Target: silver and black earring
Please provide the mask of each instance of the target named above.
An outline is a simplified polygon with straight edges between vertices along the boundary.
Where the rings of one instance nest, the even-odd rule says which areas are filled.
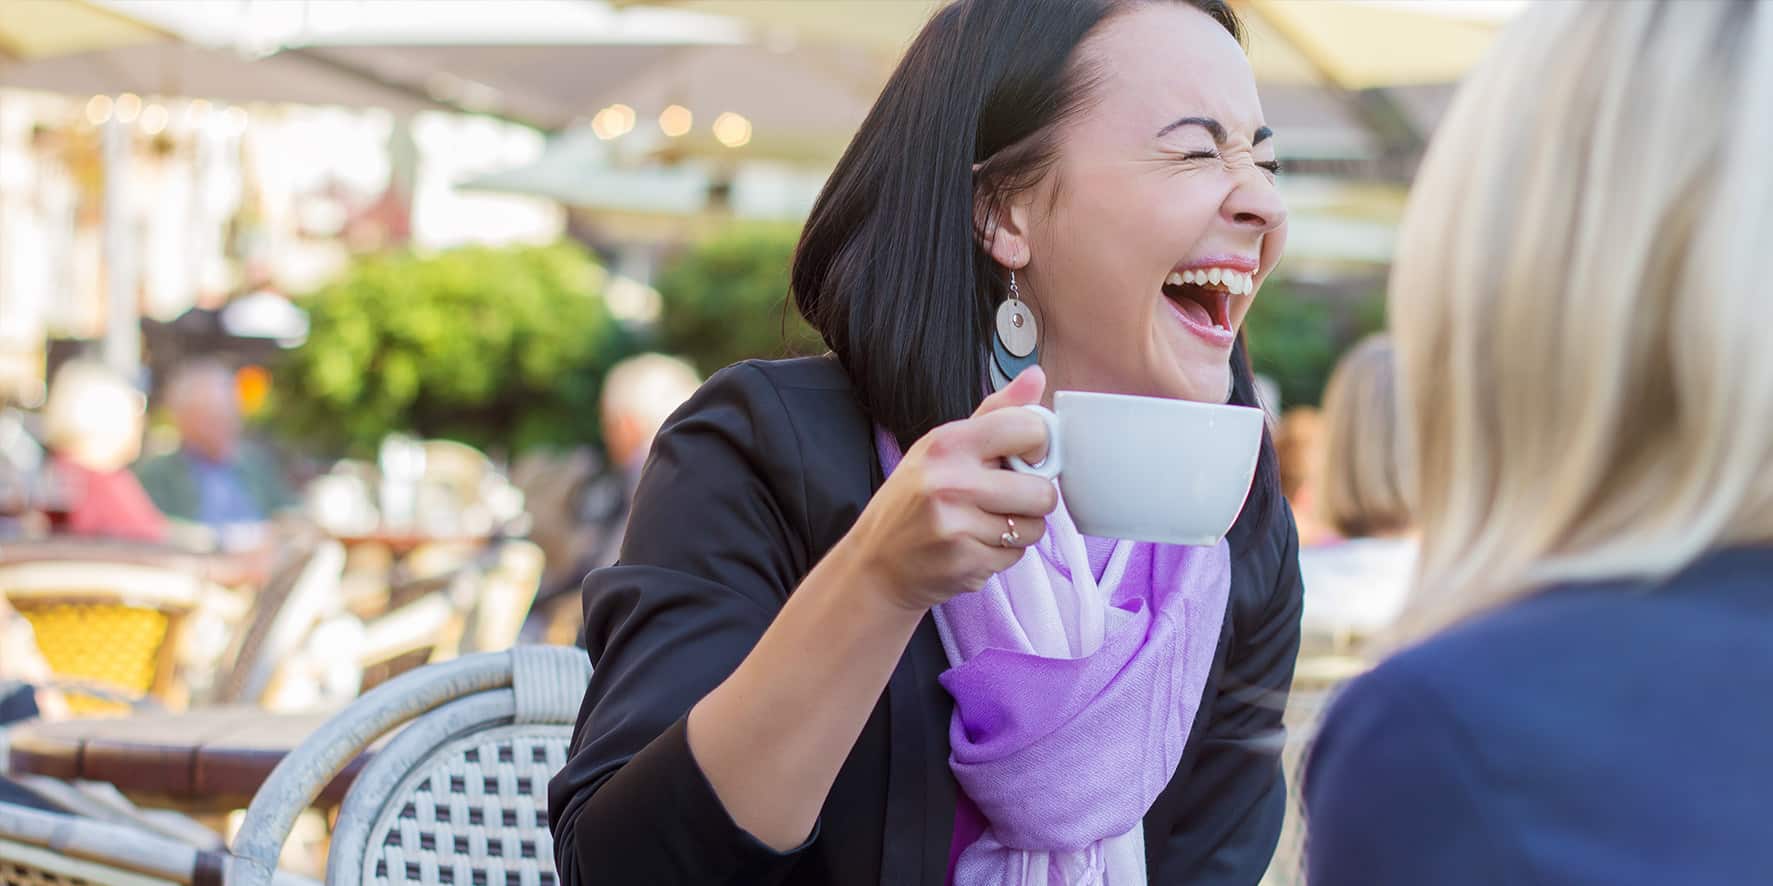
[[[992,337],[991,375],[994,391],[1005,387],[1024,370],[1038,363],[1038,329],[1033,313],[1021,299],[1014,272],[1012,269],[1009,276],[1009,294],[997,309],[995,320],[995,333]]]

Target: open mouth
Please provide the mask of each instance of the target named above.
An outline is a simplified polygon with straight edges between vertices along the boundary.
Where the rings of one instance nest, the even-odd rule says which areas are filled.
[[[1232,338],[1231,298],[1253,292],[1253,270],[1217,265],[1172,271],[1162,286],[1162,293],[1186,324],[1195,331],[1217,341]]]

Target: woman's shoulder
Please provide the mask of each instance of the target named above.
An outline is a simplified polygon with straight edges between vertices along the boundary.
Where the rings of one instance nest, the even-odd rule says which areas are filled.
[[[1325,722],[1384,722],[1392,740],[1433,718],[1452,731],[1486,737],[1482,744],[1492,749],[1540,747],[1559,740],[1564,729],[1591,729],[1604,722],[1628,729],[1646,707],[1673,710],[1693,698],[1692,686],[1703,685],[1721,697],[1773,682],[1773,645],[1764,641],[1773,624],[1773,601],[1765,593],[1766,575],[1773,574],[1773,549],[1743,549],[1709,556],[1667,580],[1623,579],[1552,587],[1450,627],[1396,653],[1344,687]],[[1753,728],[1773,728],[1773,714],[1742,711],[1760,721]],[[1628,698],[1613,690],[1623,680],[1637,688]]]
[[[878,480],[870,425],[840,364],[831,356],[768,361],[753,359],[717,371],[664,425],[656,441],[637,496],[674,512],[731,498],[733,506],[763,507],[753,496],[762,493],[786,523],[803,533],[816,554],[829,542],[827,527],[847,524],[868,500]]]
[[[689,438],[717,437],[723,444],[740,450],[753,464],[798,472],[803,464],[818,468],[818,463],[858,451],[869,454],[869,424],[840,364],[831,356],[773,360],[749,360],[731,365],[715,373],[664,423],[657,446],[673,445]]]
[[[1695,660],[1716,656],[1720,642],[1732,637],[1759,638],[1773,628],[1773,599],[1764,594],[1768,575],[1773,574],[1773,547],[1746,547],[1709,553],[1675,575],[1659,580],[1631,577],[1553,586],[1460,623],[1399,652],[1381,668],[1441,684],[1459,684],[1463,693],[1488,685],[1513,697],[1536,691],[1560,691],[1545,678],[1569,670],[1570,679],[1608,679],[1628,670],[1641,669],[1649,676],[1669,675]],[[1581,661],[1610,661],[1607,669],[1547,668],[1547,661]],[[1761,658],[1773,664],[1773,644],[1756,644],[1767,651]],[[1517,676],[1519,685],[1501,686]]]

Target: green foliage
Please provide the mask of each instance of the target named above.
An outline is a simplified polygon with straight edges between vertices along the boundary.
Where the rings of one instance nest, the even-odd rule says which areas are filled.
[[[335,452],[369,454],[385,434],[398,431],[462,441],[487,450],[517,451],[545,444],[577,445],[599,437],[597,397],[603,371],[631,349],[601,299],[606,272],[575,246],[559,244],[545,247],[463,248],[430,255],[402,252],[361,258],[342,278],[306,299],[311,327],[307,343],[293,352],[277,376],[274,419],[286,432]]]
[[[1383,298],[1376,294],[1353,300],[1328,298],[1325,293],[1308,293],[1285,279],[1270,279],[1253,303],[1243,323],[1255,371],[1273,378],[1280,388],[1283,407],[1319,404],[1325,384],[1337,358],[1356,340],[1384,326]]]
[[[737,225],[687,251],[664,269],[657,282],[663,303],[656,347],[666,352],[685,357],[706,374],[746,358],[821,353],[824,348],[817,334],[803,322],[787,301],[790,265],[799,230],[791,225]]]

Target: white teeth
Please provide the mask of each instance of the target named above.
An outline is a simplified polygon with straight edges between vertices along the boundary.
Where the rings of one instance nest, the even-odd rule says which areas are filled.
[[[1171,272],[1166,281],[1166,285],[1178,285],[1185,284],[1207,286],[1219,286],[1232,295],[1244,295],[1253,292],[1255,283],[1254,274],[1222,268],[1211,268],[1176,272]]]

